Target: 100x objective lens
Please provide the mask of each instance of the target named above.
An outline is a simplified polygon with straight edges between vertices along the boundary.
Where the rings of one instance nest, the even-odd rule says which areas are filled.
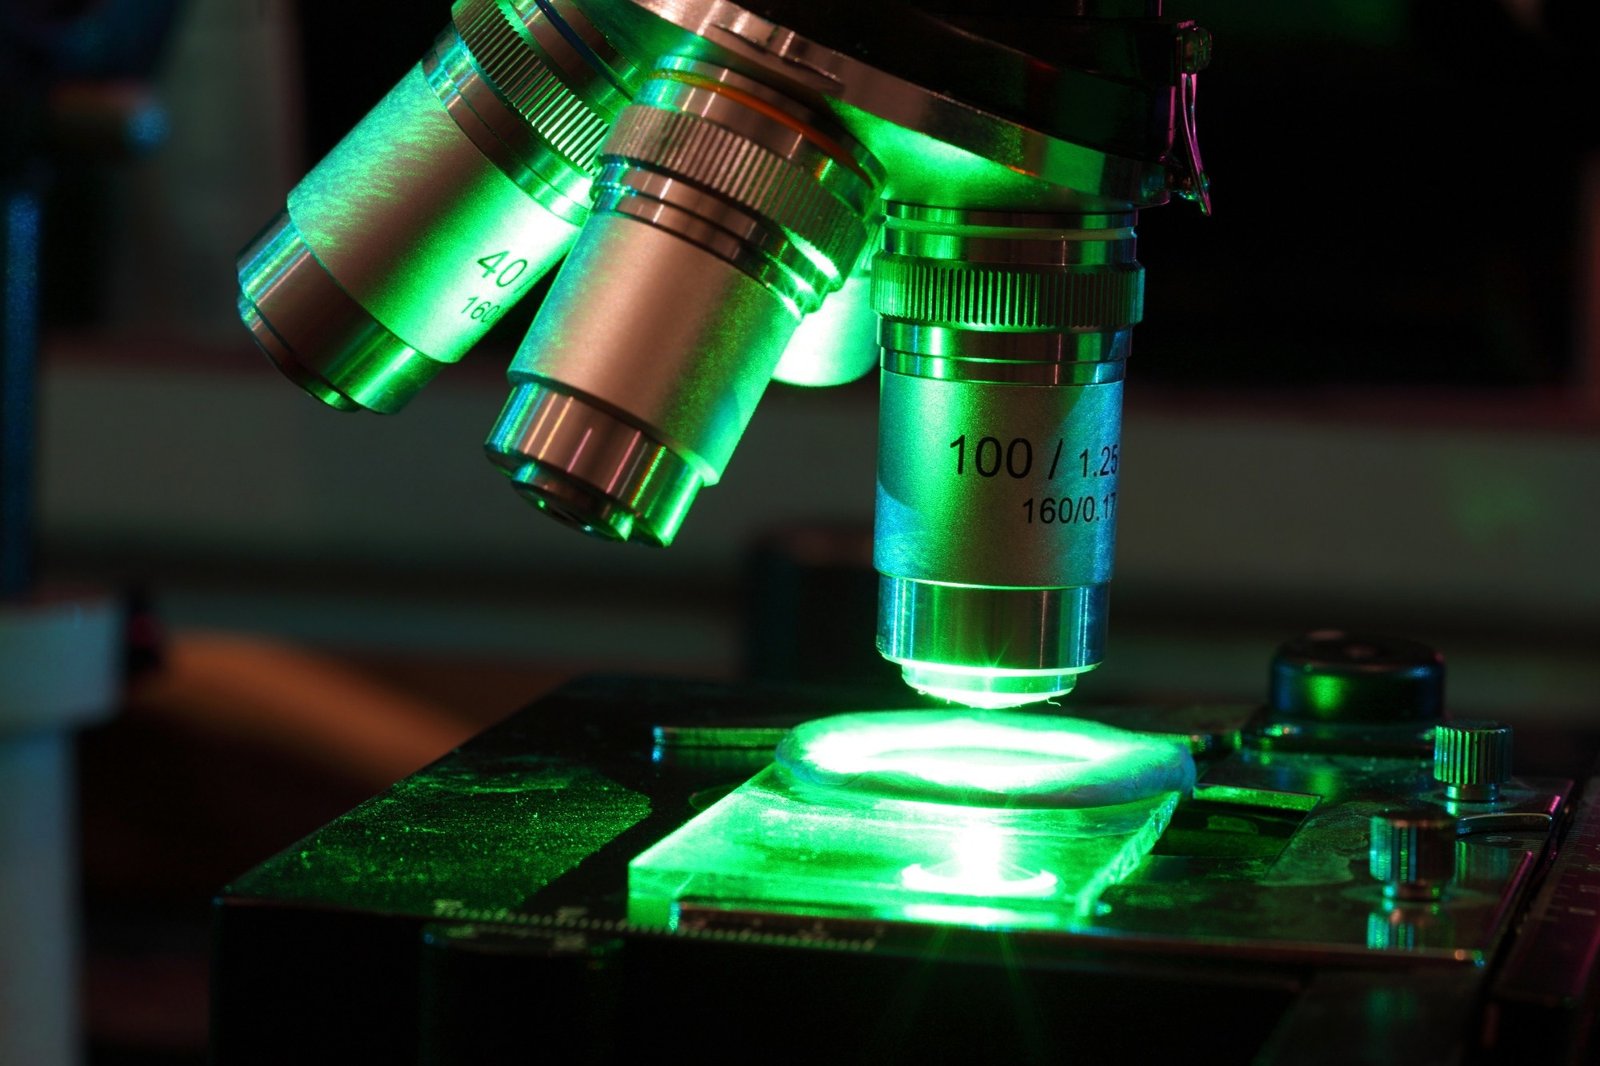
[[[1132,328],[1142,313],[1142,269],[1134,258],[1133,213],[1053,215],[977,212],[891,204],[883,249],[873,263],[874,304],[879,312],[882,366],[874,565],[880,573],[879,649],[916,689],[968,704],[1000,707],[1064,695],[1103,655],[1117,509],[1122,385]]]

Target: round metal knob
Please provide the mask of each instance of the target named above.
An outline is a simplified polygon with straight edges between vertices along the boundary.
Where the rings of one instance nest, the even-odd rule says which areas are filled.
[[[1450,799],[1471,802],[1492,802],[1497,798],[1500,786],[1511,778],[1512,728],[1493,721],[1459,720],[1440,724],[1435,728],[1433,777],[1445,786],[1446,794]]]
[[[1436,720],[1442,715],[1445,664],[1441,656],[1428,645],[1398,638],[1330,629],[1309,632],[1279,647],[1271,664],[1269,700],[1274,717],[1329,722],[1403,722]]]
[[[1387,810],[1373,816],[1370,823],[1369,868],[1373,878],[1383,883],[1385,896],[1398,900],[1425,900],[1438,898],[1455,871],[1457,820],[1435,807],[1408,807]]]

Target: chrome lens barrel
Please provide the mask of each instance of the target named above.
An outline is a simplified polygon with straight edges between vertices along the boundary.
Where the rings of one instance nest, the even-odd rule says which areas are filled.
[[[875,560],[880,576],[879,649],[915,688],[975,705],[1013,705],[1062,695],[1103,656],[1116,520],[1122,385],[1132,328],[1142,315],[1143,273],[1135,258],[1134,213],[1049,215],[988,212],[891,205],[882,252],[873,263],[873,302],[880,315],[882,365]]]
[[[1192,22],[1162,18],[1160,0],[1096,0],[1023,12],[897,6],[892,13],[792,0],[743,7],[738,0],[459,0],[435,49],[289,197],[287,209],[240,259],[240,312],[260,345],[293,380],[334,407],[393,411],[467,348],[561,255],[567,259],[508,372],[512,391],[484,446],[520,494],[563,523],[608,539],[671,544],[702,486],[718,483],[770,379],[822,386],[848,381],[882,358],[876,564],[882,578],[878,646],[913,686],[971,704],[1012,705],[1062,694],[1103,655],[1116,516],[1122,372],[1142,303],[1142,271],[1134,257],[1135,212],[1178,196],[1206,199],[1195,124],[1196,75],[1209,57],[1210,36]]]
[[[848,277],[873,227],[882,170],[829,116],[732,70],[689,59],[665,60],[618,120],[603,148],[592,214],[511,367],[512,393],[486,444],[487,452],[532,503],[581,530],[611,539],[670,544],[700,487],[718,482],[796,326]]]
[[[606,66],[616,55],[571,3],[544,4],[530,0],[459,0],[449,25],[422,62],[288,195],[286,207],[239,257],[239,311],[258,344],[288,376],[331,407],[395,412],[448,363],[454,363],[567,251],[587,216],[590,185],[607,128],[626,101]]]

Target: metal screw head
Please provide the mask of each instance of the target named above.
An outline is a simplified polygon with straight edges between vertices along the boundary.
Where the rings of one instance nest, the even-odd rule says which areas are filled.
[[[1383,883],[1385,896],[1398,900],[1426,900],[1439,898],[1455,871],[1456,818],[1435,807],[1412,806],[1386,810],[1372,816],[1370,824],[1369,869],[1374,879]]]

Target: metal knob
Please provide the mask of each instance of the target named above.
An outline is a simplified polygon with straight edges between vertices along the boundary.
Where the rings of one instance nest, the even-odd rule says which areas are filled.
[[[1398,900],[1436,900],[1455,873],[1457,820],[1439,809],[1430,807],[1408,807],[1383,811],[1373,816],[1370,823],[1369,867],[1373,878],[1383,883],[1385,896]]]
[[[1443,712],[1444,661],[1437,651],[1421,643],[1388,636],[1328,629],[1309,632],[1279,647],[1270,668],[1269,702],[1274,718],[1326,722],[1392,723],[1437,720]]]
[[[1461,720],[1441,724],[1435,728],[1433,777],[1445,786],[1446,794],[1450,799],[1471,802],[1492,802],[1497,798],[1500,786],[1511,778],[1512,728],[1493,721]]]

